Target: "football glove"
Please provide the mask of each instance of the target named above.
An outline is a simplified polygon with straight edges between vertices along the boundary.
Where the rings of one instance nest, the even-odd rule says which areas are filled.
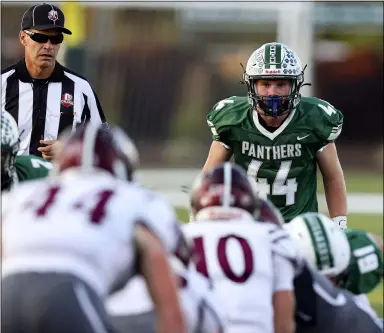
[[[337,217],[332,217],[332,220],[338,225],[341,230],[346,230],[347,228],[347,217],[345,216],[335,216]]]

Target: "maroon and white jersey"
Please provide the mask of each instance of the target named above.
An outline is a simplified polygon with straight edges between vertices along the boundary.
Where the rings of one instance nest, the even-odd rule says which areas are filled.
[[[178,241],[177,229],[173,227],[177,221],[172,208],[167,202],[157,195],[136,185],[121,181],[102,171],[97,171],[92,175],[85,175],[73,168],[62,173],[60,177],[54,177],[39,181],[32,181],[21,185],[9,193],[7,204],[3,211],[2,228],[3,245],[2,276],[20,272],[60,272],[73,274],[89,284],[101,295],[105,296],[111,289],[115,289],[117,283],[122,287],[135,273],[137,255],[134,230],[136,223],[143,223],[159,237],[170,252],[174,251]]]
[[[293,290],[293,280],[297,264],[301,261],[299,252],[290,239],[287,233],[278,226],[271,224],[255,222],[250,215],[249,220],[213,221],[202,221],[188,224],[183,227],[184,234],[188,241],[194,245],[195,253],[195,270],[210,278],[216,291],[227,314],[229,324],[228,333],[274,333],[272,299],[274,292],[281,290]]]
[[[176,257],[171,257],[170,262],[174,272],[181,281],[179,289],[179,296],[180,302],[188,332],[211,333],[221,333],[225,332],[226,324],[225,314],[218,296],[207,278],[193,270],[186,268]],[[105,303],[106,308],[111,316],[133,316],[139,314],[148,313],[154,310],[154,305],[150,297],[145,281],[142,277],[137,276],[133,278],[123,289],[109,296]]]

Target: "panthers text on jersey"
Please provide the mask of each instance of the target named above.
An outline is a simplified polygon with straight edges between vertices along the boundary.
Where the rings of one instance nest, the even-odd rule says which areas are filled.
[[[351,261],[348,267],[346,277],[342,282],[340,286],[350,291],[355,294],[366,294],[372,291],[381,281],[383,272],[383,256],[381,251],[375,241],[367,232],[360,230],[352,229],[348,229],[345,231],[351,248]]]
[[[300,103],[290,114],[283,124],[273,132],[270,132],[260,124],[258,114],[250,108],[247,97],[234,96],[223,100],[216,104],[207,116],[207,121],[213,134],[213,139],[221,142],[234,153],[235,162],[246,170],[249,177],[255,181],[259,192],[263,196],[267,196],[281,211],[287,223],[299,214],[318,211],[318,206],[316,194],[317,189],[316,168],[316,153],[329,143],[337,139],[342,130],[343,116],[341,112],[325,101],[312,97],[303,97]]]
[[[288,280],[286,286],[278,290],[292,290],[295,267],[299,264],[300,258],[298,251],[285,232],[275,225],[256,223],[252,221],[206,221],[193,223],[183,226],[183,231],[189,242],[193,244],[196,258],[195,269],[202,274],[210,278],[223,306],[228,318],[228,332],[259,332],[268,333],[274,331],[272,298],[276,288],[276,268],[274,264],[274,254],[285,256],[290,268],[281,273],[278,278]]]
[[[20,272],[59,272],[73,274],[91,286],[99,295],[104,296],[109,292],[121,288],[136,272],[136,263],[137,257],[134,230],[136,223],[144,223],[153,231],[170,251],[176,248],[179,234],[172,224],[177,222],[173,209],[165,200],[151,192],[140,188],[133,184],[118,180],[107,173],[99,171],[90,176],[86,176],[73,170],[69,170],[59,176],[22,183],[10,192],[8,204],[3,212],[2,247],[3,252],[2,273],[3,277]]]
[[[17,182],[20,182],[34,179],[43,178],[47,176],[52,168],[52,163],[49,162],[37,156],[31,155],[20,155],[16,157],[16,162],[15,164],[16,168],[16,172]]]

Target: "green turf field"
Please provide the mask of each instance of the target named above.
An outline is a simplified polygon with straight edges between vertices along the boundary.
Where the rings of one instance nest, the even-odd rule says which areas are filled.
[[[348,193],[352,193],[356,192],[359,193],[383,193],[383,174],[379,172],[361,172],[346,170],[344,170],[344,174],[347,190]],[[324,192],[323,189],[322,179],[319,171],[318,174],[318,188],[319,192]]]
[[[348,227],[353,228],[365,230],[374,233],[378,235],[383,235],[383,216],[365,215],[359,215],[355,214],[348,216]],[[380,317],[383,317],[383,286],[381,283],[375,290],[368,295],[372,305],[375,309]],[[188,211],[185,209],[176,209],[178,215],[179,221],[185,222],[189,220],[188,215]]]

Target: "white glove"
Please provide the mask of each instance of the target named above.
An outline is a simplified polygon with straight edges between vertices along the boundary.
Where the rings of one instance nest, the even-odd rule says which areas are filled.
[[[335,216],[337,217],[333,217],[332,220],[338,225],[341,230],[346,230],[347,228],[347,217],[345,216]]]

